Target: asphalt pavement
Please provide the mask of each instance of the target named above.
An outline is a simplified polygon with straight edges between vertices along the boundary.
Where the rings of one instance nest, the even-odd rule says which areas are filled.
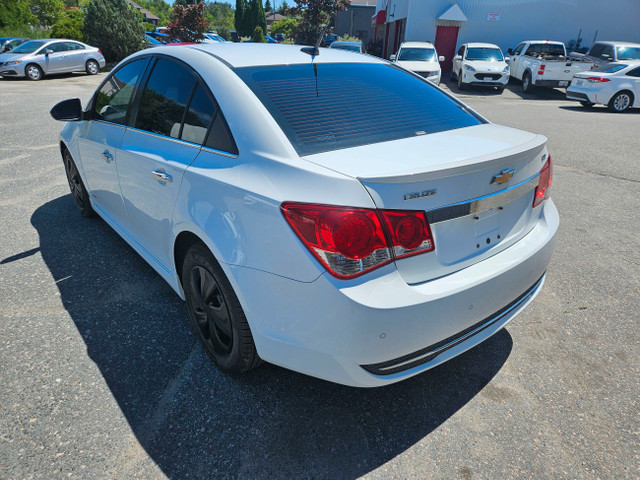
[[[57,136],[62,126],[47,114],[57,101],[74,96],[86,101],[103,77],[76,74],[39,81],[0,80],[0,221],[0,479],[108,478],[177,479],[231,478],[424,479],[640,479],[640,155],[640,110],[614,115],[599,107],[587,110],[565,99],[561,89],[522,95],[518,83],[501,93],[476,88],[454,93],[493,122],[544,134],[554,163],[552,195],[562,217],[557,243],[545,286],[535,301],[500,333],[456,359],[402,383],[378,389],[357,389],[336,385],[268,365],[239,378],[222,373],[211,364],[191,332],[183,302],[102,220],[81,218],[70,196],[59,152]]]

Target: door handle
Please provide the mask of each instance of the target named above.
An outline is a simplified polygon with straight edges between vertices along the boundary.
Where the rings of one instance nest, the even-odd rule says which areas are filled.
[[[157,180],[164,183],[171,183],[172,181],[172,176],[162,171],[157,171],[157,170],[152,172],[152,176]]]
[[[113,160],[113,155],[107,150],[105,150],[102,154],[103,157],[107,163],[111,163]]]

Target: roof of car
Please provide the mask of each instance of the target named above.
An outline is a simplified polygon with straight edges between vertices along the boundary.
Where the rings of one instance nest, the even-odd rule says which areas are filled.
[[[499,49],[498,45],[487,43],[475,42],[471,42],[466,44],[468,48],[492,48]]]
[[[401,48],[404,47],[423,47],[434,48],[434,46],[431,42],[425,41],[427,42],[407,41],[409,42],[404,42],[401,44]]]
[[[616,41],[597,41],[593,44],[605,44],[615,46],[627,46],[640,47],[639,43],[630,42]]]
[[[184,47],[173,47],[172,54],[179,52],[178,48],[187,48],[196,49],[210,54],[232,67],[260,66],[290,64],[301,64],[313,62],[318,63],[387,63],[385,60],[340,49],[320,48],[320,54],[314,57],[300,50],[305,46],[258,43],[228,43],[206,44],[202,43]],[[156,47],[153,52],[160,51],[166,47]]]

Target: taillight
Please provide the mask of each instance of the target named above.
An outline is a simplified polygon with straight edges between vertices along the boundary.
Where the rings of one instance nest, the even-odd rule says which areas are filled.
[[[552,182],[552,163],[550,155],[547,161],[541,170],[539,176],[539,181],[535,191],[533,203],[533,209],[540,204],[550,196],[550,189]]]
[[[352,278],[387,264],[394,260],[431,251],[435,249],[429,225],[425,213],[421,211],[384,210],[326,205],[286,202],[281,207],[284,216],[296,234],[317,260],[334,276],[340,278]]]
[[[610,79],[602,77],[589,77],[586,79],[590,82],[595,83],[602,83],[609,82],[610,80]]]
[[[546,65],[543,64],[539,66],[538,75],[542,75],[544,74]]]

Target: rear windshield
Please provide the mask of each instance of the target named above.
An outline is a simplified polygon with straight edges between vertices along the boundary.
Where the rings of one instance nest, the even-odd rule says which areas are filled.
[[[308,64],[282,65],[238,68],[234,70],[257,96],[282,128],[299,155],[306,155],[445,131],[485,123],[460,104],[426,81],[392,65],[367,63],[313,63]]]
[[[531,56],[565,56],[565,51],[563,45],[559,44],[532,44],[527,50],[526,55]]]
[[[592,69],[591,72],[614,73],[623,69],[627,67],[629,65],[625,64],[608,63]]]

